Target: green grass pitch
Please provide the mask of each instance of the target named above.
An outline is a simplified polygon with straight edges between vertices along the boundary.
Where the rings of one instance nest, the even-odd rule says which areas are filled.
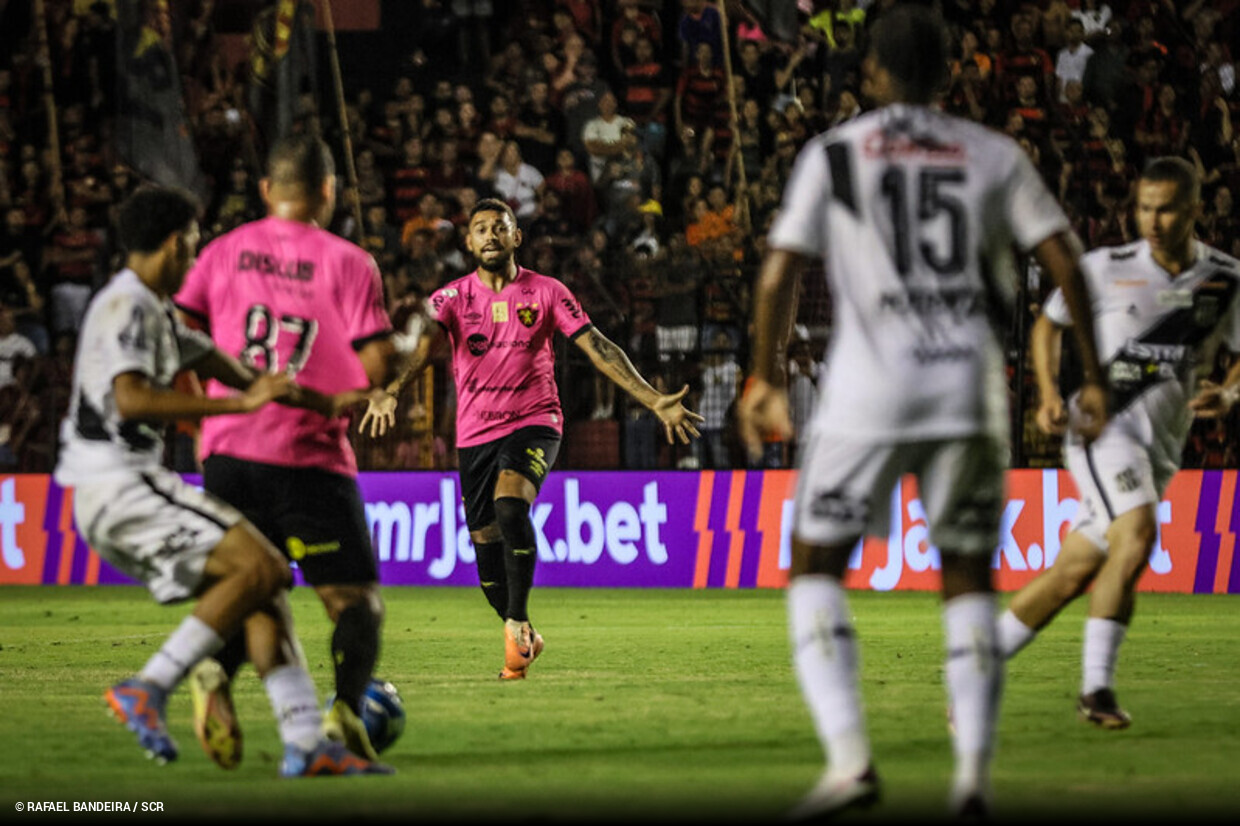
[[[408,712],[407,732],[384,756],[399,772],[393,777],[281,781],[277,776],[280,745],[264,690],[248,666],[234,693],[247,737],[242,767],[227,773],[210,764],[191,734],[188,692],[180,688],[169,703],[169,725],[182,750],[180,760],[163,768],[145,759],[130,734],[105,714],[102,691],[139,668],[188,609],[159,607],[137,587],[8,587],[0,590],[0,821],[36,823],[53,815],[15,810],[36,801],[160,803],[164,812],[128,815],[125,821],[278,819],[283,822],[377,820],[429,822],[774,822],[817,779],[823,759],[791,670],[782,591],[648,591],[537,589],[530,606],[548,647],[525,682],[501,683],[495,677],[502,663],[502,628],[476,589],[386,588],[387,618],[379,674],[400,687]],[[1135,719],[1127,732],[1098,731],[1075,719],[1084,600],[1074,603],[1035,643],[1009,664],[994,777],[996,821],[1192,822],[1240,817],[1240,598],[1143,594],[1118,667],[1119,697]],[[951,760],[945,717],[939,601],[934,593],[850,594],[862,650],[862,678],[874,754],[885,788],[878,808],[841,817],[844,822],[932,821],[944,813]],[[312,591],[300,587],[292,594],[296,621],[321,696],[332,690],[326,618]]]

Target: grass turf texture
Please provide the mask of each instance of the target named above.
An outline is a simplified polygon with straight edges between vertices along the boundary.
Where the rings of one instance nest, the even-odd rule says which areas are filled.
[[[180,687],[169,702],[169,728],[181,747],[181,759],[163,768],[145,759],[131,734],[107,717],[100,695],[108,685],[137,671],[188,609],[158,607],[137,587],[0,587],[0,818],[7,822],[52,816],[14,811],[17,802],[47,801],[158,801],[165,814],[138,814],[146,819],[447,822],[773,822],[817,780],[823,760],[790,666],[783,595],[780,591],[645,591],[537,589],[531,607],[548,647],[525,682],[501,682],[502,627],[476,589],[388,588],[384,644],[378,674],[400,688],[410,718],[404,737],[383,756],[399,773],[394,777],[280,781],[276,774],[281,748],[265,691],[248,666],[233,689],[247,739],[242,767],[226,773],[209,762],[192,736],[188,690]],[[1211,822],[1240,815],[1240,658],[1235,655],[1240,602],[1236,597],[1143,594],[1119,664],[1119,698],[1135,719],[1127,732],[1099,731],[1075,719],[1084,600],[1075,603],[1009,666],[994,776],[996,821]],[[952,761],[945,717],[939,601],[933,593],[851,593],[851,602],[862,647],[863,686],[875,759],[884,783],[884,798],[875,810],[844,815],[845,822],[927,822],[943,815]],[[312,591],[299,587],[292,595],[298,628],[321,696],[332,690],[328,624]]]

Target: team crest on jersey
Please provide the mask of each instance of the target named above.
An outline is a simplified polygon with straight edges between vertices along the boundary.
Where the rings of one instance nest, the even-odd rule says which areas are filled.
[[[537,322],[540,312],[538,303],[518,303],[516,309],[517,318],[523,326],[530,328]]]

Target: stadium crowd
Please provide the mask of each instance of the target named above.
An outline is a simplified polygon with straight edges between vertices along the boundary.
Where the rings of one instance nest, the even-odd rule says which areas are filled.
[[[293,129],[319,131],[339,155],[352,148],[357,196],[343,197],[333,229],[373,253],[383,274],[392,317],[399,324],[412,303],[472,268],[460,231],[474,201],[495,195],[513,205],[525,237],[519,263],[568,283],[600,329],[628,350],[639,371],[667,387],[692,384],[688,406],[704,414],[703,439],[691,446],[661,446],[654,417],[628,400],[568,346],[557,352],[567,422],[564,467],[741,468],[748,462],[735,436],[732,413],[748,361],[749,294],[790,167],[805,139],[861,112],[860,66],[870,25],[898,0],[799,0],[794,35],[779,38],[744,3],[697,0],[419,0],[373,37],[396,38],[409,47],[384,88],[346,88],[346,118],[339,118],[329,86],[299,99]],[[1018,139],[1063,204],[1086,246],[1135,241],[1131,188],[1146,157],[1175,154],[1191,161],[1202,175],[1206,207],[1197,229],[1200,239],[1240,257],[1240,134],[1235,43],[1240,42],[1240,0],[936,0],[954,37],[951,82],[941,105]],[[55,460],[58,423],[66,408],[76,334],[87,301],[119,266],[113,210],[142,180],[112,142],[116,80],[114,9],[109,2],[47,0],[46,52],[33,24],[0,26],[0,472],[49,472]],[[256,185],[261,159],[247,102],[248,62],[226,65],[213,42],[214,1],[194,0],[174,19],[177,60],[198,157],[208,188],[202,242],[264,213]],[[452,382],[441,357],[424,380],[407,389],[397,430],[384,440],[356,439],[363,469],[453,468]],[[1033,425],[1036,401],[1023,338],[1049,286],[1032,267],[1008,346],[1013,404],[1014,465],[1058,466],[1060,446]],[[795,422],[804,421],[814,397],[816,364],[830,335],[831,309],[820,273],[806,270],[788,360]],[[1227,420],[1196,424],[1184,457],[1184,468],[1237,467],[1235,413]],[[175,468],[196,471],[192,427],[173,440]],[[791,468],[795,444],[770,443],[761,465]]]

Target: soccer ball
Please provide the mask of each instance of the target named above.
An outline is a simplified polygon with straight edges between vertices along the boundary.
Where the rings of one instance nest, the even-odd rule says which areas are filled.
[[[401,696],[395,686],[391,682],[372,678],[363,694],[361,701],[360,717],[373,747],[381,753],[394,744],[404,731],[406,723],[406,714]],[[330,708],[335,699],[334,693],[327,698],[326,706]]]

